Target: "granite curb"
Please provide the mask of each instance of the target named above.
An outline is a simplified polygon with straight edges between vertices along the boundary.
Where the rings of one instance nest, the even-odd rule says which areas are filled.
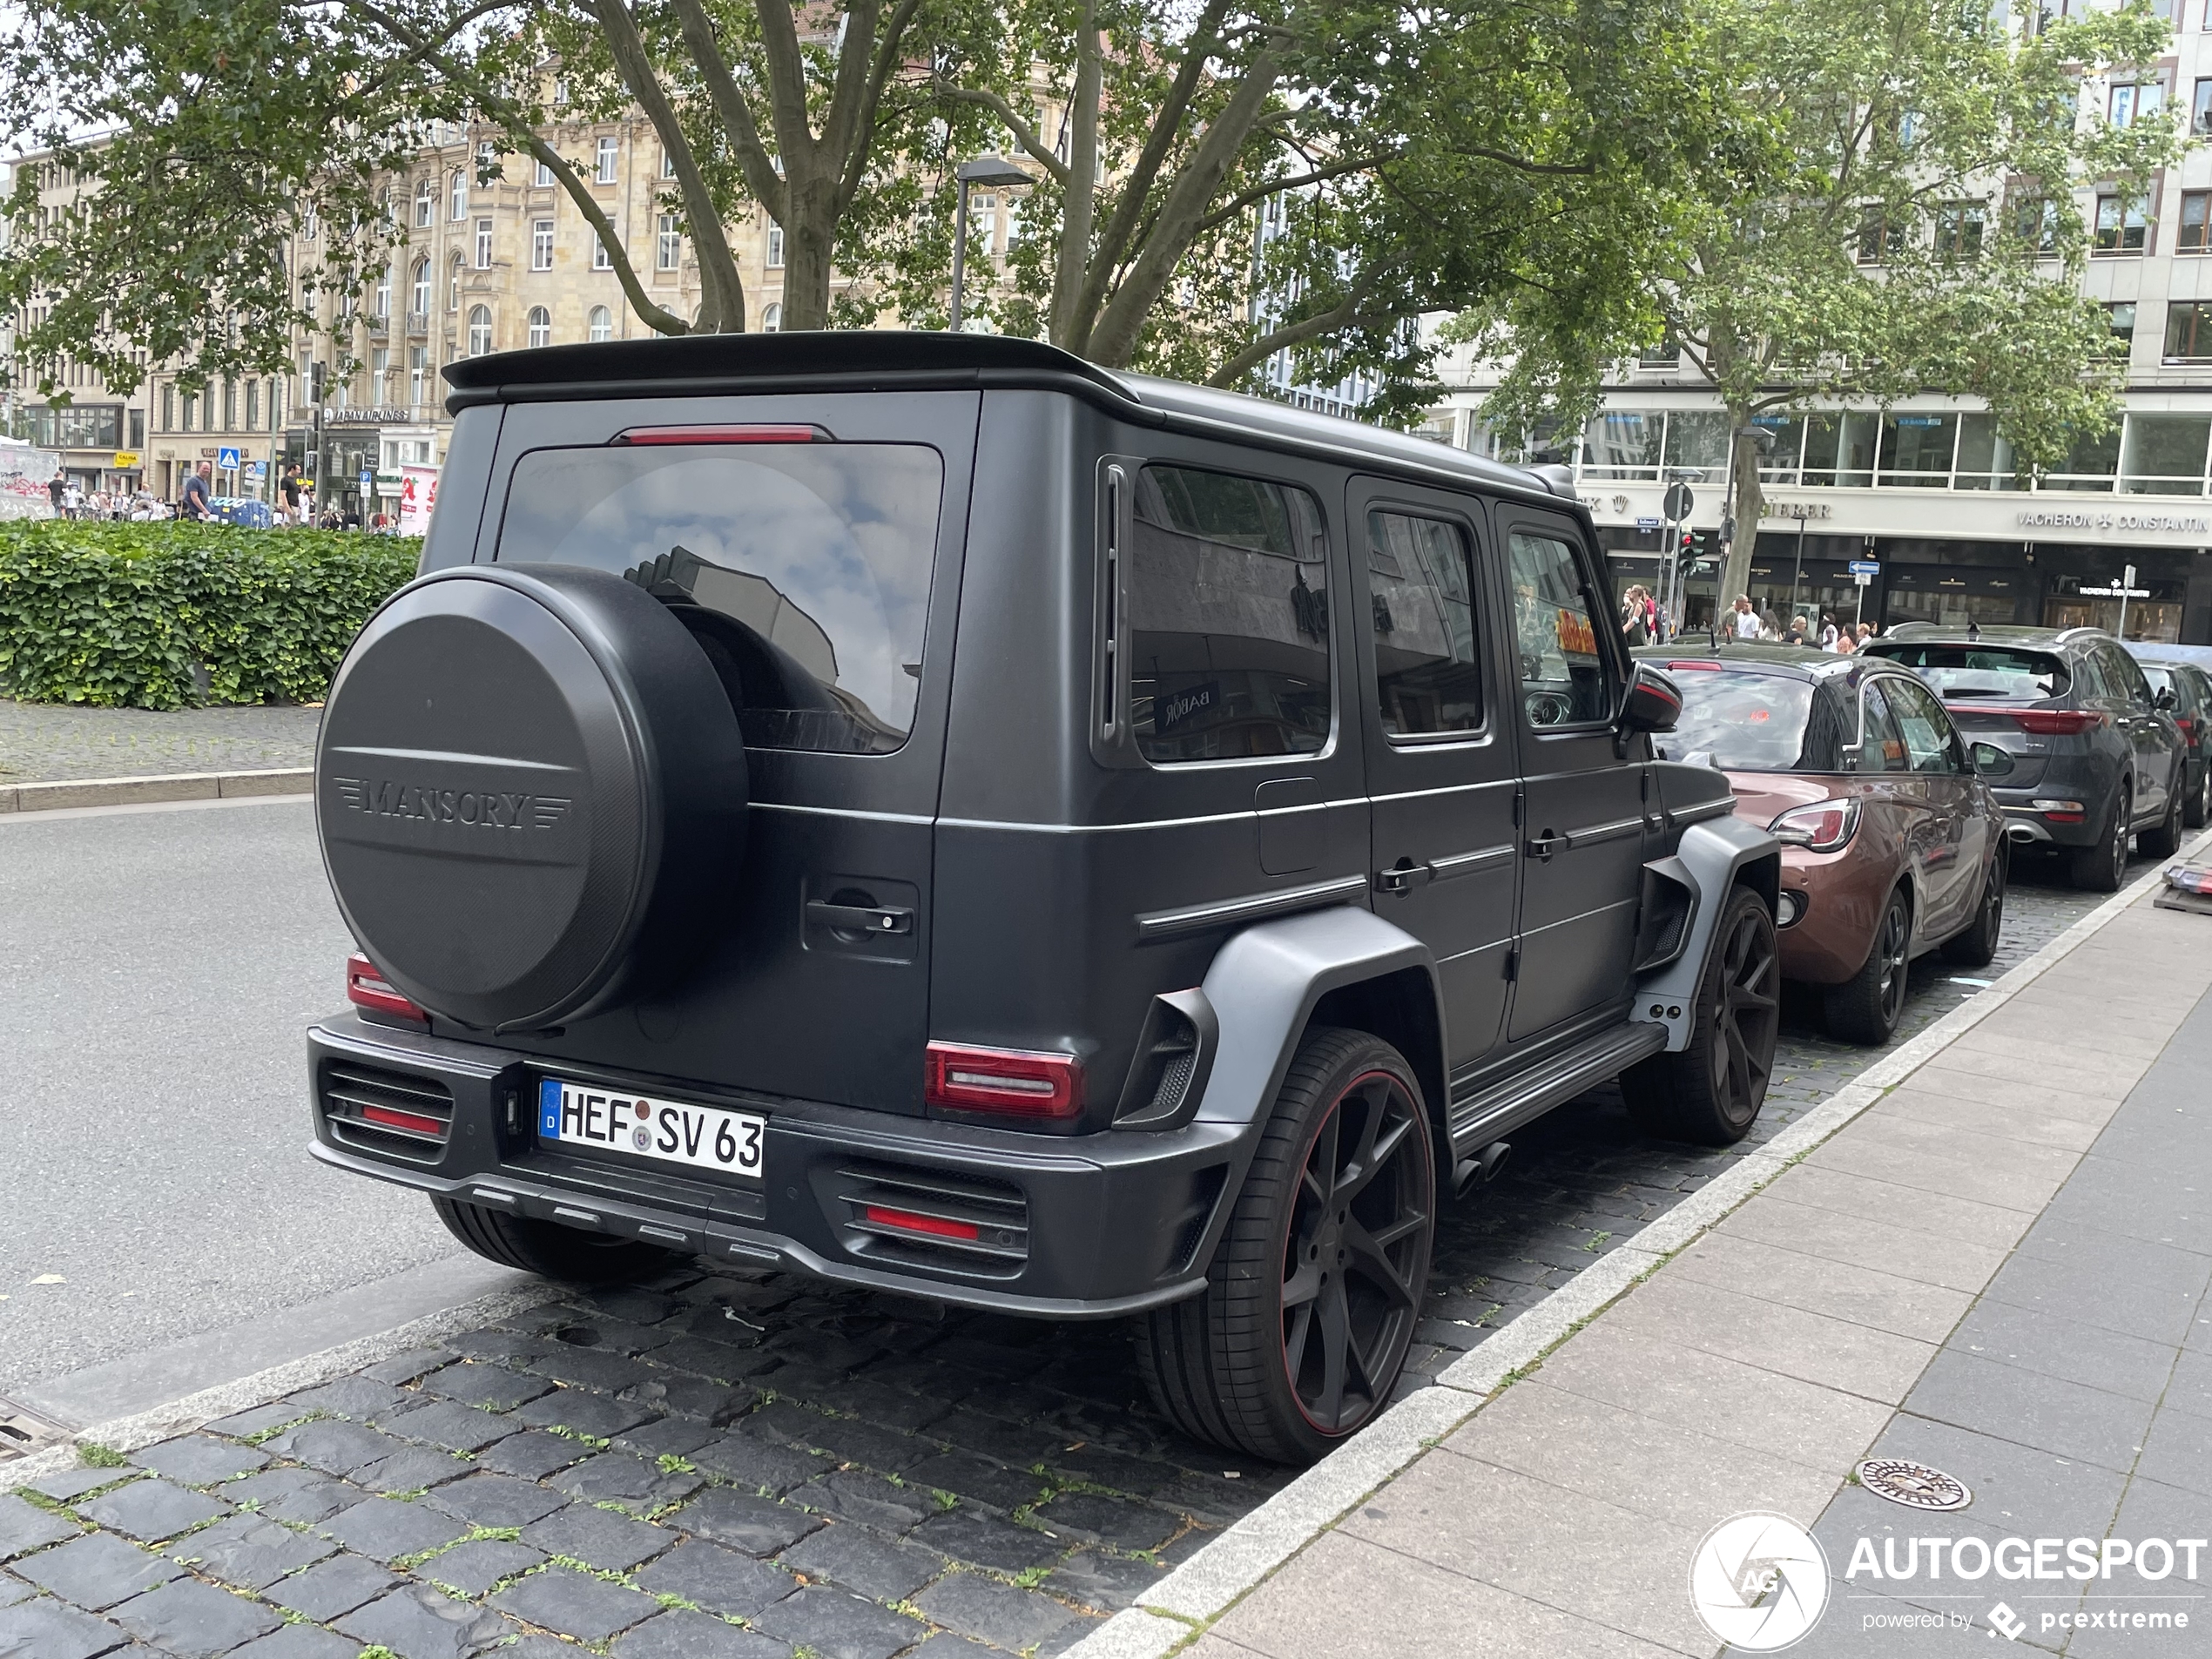
[[[1981,992],[1897,1048],[1842,1089],[1541,1301],[1382,1415],[1373,1425],[1238,1521],[1152,1588],[1141,1604],[1124,1610],[1068,1651],[1065,1659],[1163,1659],[1191,1639],[1447,1434],[1480,1412],[1519,1372],[1534,1364],[1815,1148],[1845,1127],[1916,1070],[2001,1008],[2159,886],[2163,860]],[[2212,829],[2187,842],[2179,856],[2189,859],[2212,847]]]
[[[286,768],[247,771],[165,774],[121,778],[0,785],[0,813],[25,813],[92,807],[297,794],[312,790],[312,768]]]

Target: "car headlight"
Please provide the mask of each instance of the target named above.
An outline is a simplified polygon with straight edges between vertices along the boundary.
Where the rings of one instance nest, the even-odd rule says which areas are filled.
[[[1784,845],[1797,846],[1817,853],[1834,853],[1847,845],[1856,833],[1861,813],[1857,798],[1826,800],[1791,809],[1778,815],[1769,826],[1770,833]]]

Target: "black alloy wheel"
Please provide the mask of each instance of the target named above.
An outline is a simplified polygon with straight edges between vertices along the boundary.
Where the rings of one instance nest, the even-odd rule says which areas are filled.
[[[2009,875],[2010,842],[2000,826],[1998,840],[1974,916],[1970,925],[1945,943],[1941,950],[1945,960],[1955,964],[1976,967],[1986,966],[1994,959],[2001,940],[2005,904]]]
[[[2199,775],[2196,787],[2192,792],[2184,814],[2185,826],[2193,828],[2203,827],[2212,818],[2212,755],[2208,755],[2199,762]]]
[[[2074,885],[2085,890],[2110,893],[2118,891],[2124,882],[2132,830],[2132,796],[2124,783],[2114,798],[2103,837],[2094,845],[2077,849],[2072,857],[2071,873]]]
[[[1731,1145],[1748,1134],[1761,1109],[1771,1074],[1779,1023],[1779,960],[1772,914],[1764,897],[1746,887],[1730,889],[1698,988],[1694,1025],[1684,1049],[1652,1055],[1623,1073],[1619,1081],[1624,1102],[1639,1127],[1647,1133],[1708,1145]]]
[[[1282,1262],[1281,1332],[1283,1363],[1299,1413],[1322,1435],[1342,1436],[1359,1427],[1386,1400],[1410,1344],[1427,1268],[1433,1224],[1427,1137],[1419,1109],[1394,1075],[1378,1069],[1352,1080],[1319,1123],[1300,1173]]]
[[[1900,1020],[1909,986],[1912,937],[1912,912],[1903,887],[1893,891],[1884,909],[1864,966],[1849,981],[1830,988],[1824,998],[1826,1020],[1832,1035],[1875,1047],[1886,1042],[1894,1033]]]
[[[2158,825],[2138,833],[2136,849],[2147,857],[2164,859],[2178,853],[2182,837],[2184,786],[2186,783],[2185,767],[2176,767],[2176,774],[2168,791],[2168,806]]]

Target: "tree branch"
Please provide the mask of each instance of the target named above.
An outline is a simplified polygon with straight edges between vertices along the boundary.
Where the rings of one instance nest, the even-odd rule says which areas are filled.
[[[1095,312],[1081,306],[1090,260],[1098,170],[1098,124],[1103,90],[1102,50],[1096,23],[1096,0],[1082,0],[1076,38],[1077,66],[1066,118],[1072,122],[1061,239],[1056,257],[1050,304],[1049,337],[1054,344],[1087,356]]]
[[[706,85],[710,99],[732,140],[749,189],[780,224],[786,216],[786,183],[765,149],[752,111],[720,50],[712,24],[699,0],[676,0],[683,36]]]
[[[1273,330],[1235,354],[1207,380],[1208,385],[1231,389],[1245,374],[1280,351],[1344,329],[1402,320],[1403,314],[1394,309],[1372,313],[1361,311],[1368,289],[1361,284],[1330,310]]]
[[[1349,158],[1298,175],[1267,182],[1244,191],[1231,198],[1221,208],[1200,219],[1194,230],[1200,235],[1233,219],[1245,209],[1268,197],[1372,168],[1402,152],[1393,151],[1376,155]]]
[[[850,138],[840,139],[846,159],[839,184],[840,215],[858,192],[872,149],[884,90],[901,56],[900,47],[919,7],[921,0],[900,0],[877,44],[873,64],[863,85],[860,107],[853,116]]]
[[[1184,116],[1200,83],[1204,65],[1215,47],[1231,0],[1211,0],[1189,34],[1182,63],[1169,93],[1152,119],[1144,145],[1121,187],[1114,212],[1099,239],[1097,263],[1101,269],[1118,262],[1142,214],[1161,169],[1180,132]],[[1094,285],[1086,288],[1084,308],[1087,313],[1095,310],[1104,290]],[[1264,53],[1255,63],[1268,61]]]
[[[962,87],[938,78],[933,88],[941,97],[987,108],[995,112],[1013,133],[1027,155],[1039,163],[1052,178],[1064,187],[1070,185],[1070,170],[1043,144],[1042,136],[1001,96],[988,90]],[[1073,118],[1072,106],[1068,118]]]

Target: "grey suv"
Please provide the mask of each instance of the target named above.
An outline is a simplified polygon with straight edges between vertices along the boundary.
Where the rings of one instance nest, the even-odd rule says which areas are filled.
[[[1187,1432],[1276,1460],[1311,1459],[1388,1399],[1420,1314],[1439,1198],[1493,1170],[1518,1126],[1608,1078],[1656,1132],[1720,1143],[1744,1135],[1762,1105],[1776,1035],[1775,840],[1737,819],[1719,772],[1654,760],[1648,740],[1680,707],[1667,678],[1625,658],[1588,513],[1542,478],[1425,442],[1189,386],[1106,374],[1043,346],[978,336],[809,334],[551,347],[452,366],[456,424],[421,576],[374,616],[334,680],[317,753],[317,817],[332,887],[358,942],[347,1012],[309,1034],[317,1157],[424,1191],[462,1241],[490,1259],[559,1277],[618,1279],[689,1253],[1026,1316],[1136,1318],[1140,1366],[1163,1408]]]
[[[1862,648],[1916,670],[1942,698],[2008,818],[2009,833],[2018,843],[2065,849],[2074,884],[2094,891],[2115,892],[2123,880],[2131,838],[2148,856],[2170,856],[2178,847],[2188,793],[2184,738],[2173,717],[2171,690],[2154,692],[2140,666],[2113,637],[2097,629],[1986,628],[1907,623]]]

